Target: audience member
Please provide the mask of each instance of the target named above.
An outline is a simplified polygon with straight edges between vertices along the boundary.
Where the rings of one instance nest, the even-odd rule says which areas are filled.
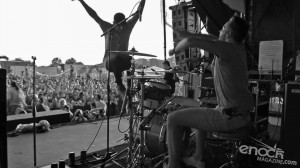
[[[7,115],[14,115],[16,113],[16,109],[19,108],[19,107],[24,109],[27,105],[25,101],[25,95],[22,89],[20,89],[16,82],[17,81],[12,81],[8,90],[7,97],[8,106],[8,110]]]

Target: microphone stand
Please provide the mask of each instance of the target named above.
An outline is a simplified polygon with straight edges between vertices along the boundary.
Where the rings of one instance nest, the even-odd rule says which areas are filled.
[[[272,59],[272,65],[271,76],[271,80],[273,80],[274,70],[274,59]]]
[[[100,160],[105,162],[105,161],[111,158],[111,153],[109,151],[109,127],[110,109],[110,68],[111,46],[111,41],[113,32],[117,26],[118,26],[124,22],[128,19],[135,14],[135,13],[124,19],[118,23],[114,25],[100,36],[102,37],[108,34],[109,34],[109,46],[108,59],[107,70],[108,68],[107,85],[107,97],[108,107],[106,112],[107,122],[107,151],[105,157]]]
[[[36,99],[35,96],[35,63],[36,57],[32,56],[33,62],[33,97],[32,95],[33,99],[32,97],[33,102],[32,107],[33,123],[33,137],[34,143],[33,141],[34,145],[33,143],[34,147],[34,164],[35,168],[37,164],[36,163],[36,114],[35,99]]]
[[[164,59],[166,62],[166,17],[165,4],[165,0],[163,0],[163,25],[164,39]]]

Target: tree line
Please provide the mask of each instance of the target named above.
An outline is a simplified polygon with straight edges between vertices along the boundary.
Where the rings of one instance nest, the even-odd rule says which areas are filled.
[[[50,67],[56,67],[64,63],[62,61],[60,58],[56,57],[54,58],[53,58],[49,66]],[[68,59],[65,62],[65,64],[72,64],[85,65],[81,62],[78,62],[75,58],[72,57]],[[24,60],[21,58],[16,58],[13,60],[11,61],[26,62],[29,64],[31,64],[31,61],[25,60]]]

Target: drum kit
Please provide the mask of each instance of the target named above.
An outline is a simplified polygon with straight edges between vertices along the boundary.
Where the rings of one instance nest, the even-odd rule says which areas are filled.
[[[123,77],[128,83],[121,111],[123,115],[126,108],[129,119],[129,130],[128,147],[110,158],[110,159],[103,163],[113,162],[121,167],[158,167],[165,163],[167,159],[166,124],[166,120],[169,113],[177,109],[182,108],[202,105],[199,101],[182,96],[173,96],[170,94],[171,90],[170,86],[158,81],[164,77],[161,75],[145,73],[145,66],[137,75],[135,68],[134,59],[131,63],[131,75]],[[156,56],[149,54],[137,52],[135,49],[128,51],[111,51],[112,53],[127,54],[134,56],[139,56],[156,57]],[[190,150],[190,129],[187,129],[184,137],[186,148]],[[173,71],[165,70],[155,72],[162,73],[173,73],[192,74],[188,72],[177,70]],[[126,159],[127,166],[123,166],[116,161],[119,159]]]

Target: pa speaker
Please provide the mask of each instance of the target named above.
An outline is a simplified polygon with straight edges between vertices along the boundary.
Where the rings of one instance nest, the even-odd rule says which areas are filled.
[[[285,93],[284,106],[283,121],[282,126],[281,141],[283,145],[283,149],[285,153],[285,156],[284,154],[286,160],[297,161],[298,164],[300,164],[300,146],[299,148],[300,140],[300,134],[299,136],[300,130],[300,83],[292,82],[288,82],[285,86]]]
[[[0,69],[0,112],[0,135],[0,168],[6,168],[8,167],[7,162],[7,129],[6,125],[7,117],[6,96],[7,92],[6,91],[6,69]]]

